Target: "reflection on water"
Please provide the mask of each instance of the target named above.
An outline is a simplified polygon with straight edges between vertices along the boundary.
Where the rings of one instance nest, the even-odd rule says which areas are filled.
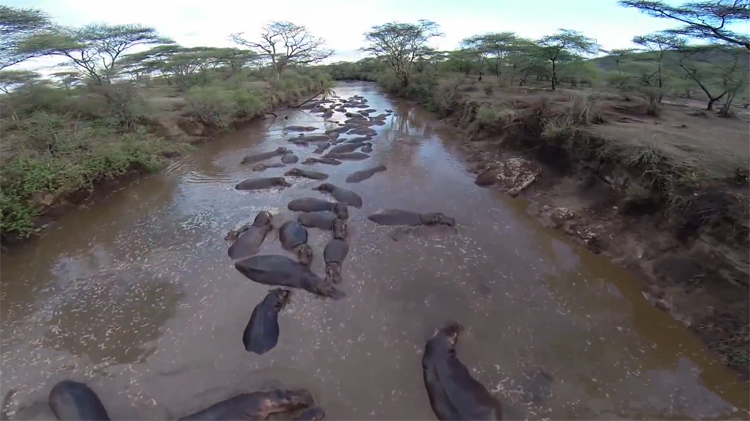
[[[253,308],[269,289],[242,278],[226,255],[225,232],[252,220],[259,210],[271,210],[279,222],[296,217],[285,205],[295,197],[325,197],[310,189],[320,182],[292,178],[293,188],[241,193],[232,187],[243,179],[259,175],[239,163],[244,155],[287,146],[304,161],[314,147],[289,145],[285,125],[330,127],[346,118],[337,113],[327,122],[304,111],[279,112],[279,118],[256,122],[173,163],[164,173],[139,181],[94,206],[71,213],[36,243],[2,260],[2,392],[18,389],[12,408],[30,406],[45,398],[54,382],[66,377],[87,381],[98,392],[114,419],[176,418],[230,396],[274,385],[308,387],[332,419],[433,419],[422,381],[420,360],[425,338],[445,319],[456,319],[468,328],[459,345],[459,355],[480,381],[504,401],[516,398],[524,370],[540,366],[555,377],[554,393],[537,413],[552,418],[609,419],[747,418],[747,390],[681,326],[646,302],[630,275],[599,257],[567,243],[559,233],[543,229],[523,212],[525,203],[476,186],[451,146],[453,133],[413,106],[393,102],[365,84],[350,84],[336,89],[341,96],[364,94],[373,108],[395,110],[374,140],[371,159],[334,166],[315,165],[308,168],[330,174],[329,182],[342,186],[349,173],[383,163],[389,169],[364,182],[345,186],[363,196],[363,209],[350,209],[350,252],[342,271],[347,299],[336,302],[297,292],[279,318],[282,333],[277,348],[263,356],[246,353],[240,336]],[[394,243],[387,235],[391,228],[371,224],[365,216],[383,207],[442,212],[457,217],[458,235],[439,238],[409,238]],[[322,251],[331,234],[311,229],[309,242],[316,253],[312,270],[323,273]],[[263,254],[284,253],[277,240],[263,245]],[[289,167],[265,170],[263,176],[281,176]]]

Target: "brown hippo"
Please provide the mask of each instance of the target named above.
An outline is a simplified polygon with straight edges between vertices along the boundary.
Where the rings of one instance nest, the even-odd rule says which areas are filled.
[[[331,158],[321,157],[323,158],[317,158],[312,157],[305,159],[301,164],[308,165],[314,164],[318,163],[330,165],[341,165],[342,162],[338,160]]]
[[[297,221],[305,227],[316,228],[323,230],[329,230],[333,232],[333,238],[342,240],[346,239],[348,229],[348,225],[346,221],[337,217],[335,214],[328,212],[310,212],[299,214]]]
[[[370,155],[364,153],[358,152],[347,152],[343,153],[328,153],[323,157],[330,158],[341,160],[353,160],[357,161],[366,159],[370,157]]]
[[[288,303],[290,298],[290,291],[281,288],[277,288],[268,292],[266,296],[254,309],[250,319],[243,333],[243,344],[246,350],[255,354],[262,355],[274,348],[277,344],[279,335],[278,314]]]
[[[384,209],[376,212],[368,216],[368,219],[380,225],[405,225],[409,226],[430,225],[442,225],[455,226],[455,219],[438,212],[426,213],[420,213],[398,209]]]
[[[295,221],[287,221],[279,228],[279,238],[283,249],[296,253],[299,262],[306,265],[310,265],[313,257],[313,249],[307,244],[308,238],[308,233],[306,228]]]
[[[252,224],[243,226],[239,229],[235,231],[230,231],[224,239],[234,243],[229,247],[228,252],[229,257],[235,260],[238,259],[251,256],[257,253],[265,238],[272,229],[273,215],[267,211],[261,211],[256,216]]]
[[[267,169],[272,168],[278,168],[285,167],[285,164],[278,162],[276,163],[267,164],[263,163],[259,163],[252,167],[252,170],[256,172],[261,172]]]
[[[248,164],[255,163],[272,158],[279,155],[286,153],[287,149],[283,147],[279,147],[274,151],[267,152],[254,155],[249,155],[245,156],[241,162],[241,164]]]
[[[337,201],[351,207],[361,208],[363,204],[362,198],[356,193],[350,190],[339,187],[329,183],[323,183],[318,186],[313,188],[313,190],[330,193]]]
[[[283,390],[273,389],[274,390],[241,394],[213,405],[201,411],[178,419],[187,421],[207,420],[246,421],[267,419],[271,414],[296,411],[314,405],[314,401],[310,392],[304,389]]]
[[[328,243],[324,249],[324,257],[327,280],[335,284],[341,283],[341,267],[343,262],[348,254],[349,248],[348,244],[344,240],[334,239]]]
[[[306,170],[295,167],[291,169],[284,174],[286,176],[293,176],[307,178],[317,180],[324,180],[328,178],[328,174],[323,173],[319,172]]]
[[[85,384],[69,380],[63,380],[55,385],[51,391],[48,399],[49,405],[54,415],[60,420],[111,420],[105,408],[96,393]]]
[[[348,210],[345,204],[341,203],[331,202],[325,200],[307,197],[303,198],[295,199],[289,202],[287,206],[289,210],[303,212],[311,212],[332,211],[341,219],[348,219]]]
[[[347,176],[345,180],[346,183],[356,183],[367,180],[372,177],[375,173],[386,171],[387,167],[383,164],[363,170],[357,171]]]
[[[261,284],[304,289],[314,294],[336,300],[343,299],[347,295],[337,288],[328,280],[322,278],[310,270],[309,266],[297,262],[285,256],[275,255],[263,255],[252,257],[235,262],[235,268],[247,278]]]
[[[431,407],[438,419],[443,420],[502,420],[502,406],[481,383],[472,377],[468,369],[456,356],[455,345],[457,341],[458,335],[462,328],[458,323],[450,322],[444,327],[436,330],[435,334],[426,344],[422,361],[424,382],[426,387]]]
[[[280,187],[284,188],[292,186],[282,177],[267,177],[265,178],[253,178],[244,180],[236,185],[235,188],[237,190],[257,190],[270,188],[275,187]]]

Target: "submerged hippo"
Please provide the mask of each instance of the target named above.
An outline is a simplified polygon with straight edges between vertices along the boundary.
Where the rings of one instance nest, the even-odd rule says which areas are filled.
[[[344,241],[339,239],[333,239],[328,243],[324,249],[324,257],[326,272],[326,279],[333,283],[337,284],[341,282],[341,268],[344,260],[348,254],[349,248],[348,244]]]
[[[311,264],[313,256],[313,249],[307,244],[308,238],[308,233],[306,228],[295,221],[287,221],[279,228],[279,238],[283,249],[290,251],[296,254],[300,263],[307,265]]]
[[[324,180],[328,178],[328,174],[323,173],[319,172],[306,170],[298,168],[292,168],[283,175],[288,176],[293,176],[307,178],[317,180]]]
[[[272,168],[278,168],[285,167],[285,164],[281,163],[282,162],[278,162],[276,163],[272,163],[268,164],[264,163],[259,163],[252,167],[252,171],[259,172],[261,172],[267,169]]]
[[[362,160],[366,159],[370,157],[370,155],[364,153],[358,152],[336,153],[329,153],[324,157],[340,160]]]
[[[410,226],[404,227],[398,227],[389,232],[388,236],[394,241],[398,241],[409,236],[420,238],[431,238],[444,237],[457,234],[457,231],[455,227],[446,225],[434,225],[430,226],[420,226],[414,227]]]
[[[341,161],[332,158],[328,158],[324,157],[320,158],[309,157],[302,162],[302,164],[307,165],[309,165],[319,163],[330,165],[341,165]]]
[[[284,131],[301,132],[302,132],[314,131],[318,129],[316,127],[308,126],[288,126],[283,129]]]
[[[380,225],[405,225],[409,226],[428,225],[442,225],[455,226],[455,219],[438,212],[422,213],[398,209],[384,209],[376,212],[368,216],[368,219]]]
[[[352,152],[359,148],[362,144],[354,143],[343,143],[345,144],[338,145],[330,149],[329,154],[332,153],[337,153]]]
[[[318,186],[313,188],[313,190],[330,193],[337,201],[351,207],[361,208],[363,204],[362,198],[356,193],[350,190],[339,187],[329,183],[323,183]]]
[[[283,147],[279,147],[274,151],[267,152],[254,155],[249,155],[245,156],[241,162],[241,164],[247,164],[259,162],[286,153],[287,149]]]
[[[348,219],[348,210],[345,204],[341,203],[331,202],[324,200],[315,198],[311,198],[301,198],[290,201],[287,206],[289,210],[303,212],[310,212],[333,211],[339,219]]]
[[[461,326],[456,323],[449,323],[445,327],[438,329],[426,345],[422,360],[423,372],[423,378],[432,410],[439,420],[502,420],[502,408],[500,402],[492,396],[486,388],[478,381],[472,377],[468,369],[456,356],[455,346]]]
[[[340,219],[336,215],[329,212],[310,212],[299,214],[297,221],[302,225],[306,227],[322,229],[323,230],[329,230],[333,232],[333,238],[343,240],[346,238],[348,228],[346,220]]]
[[[246,351],[261,355],[269,351],[275,347],[277,343],[279,334],[278,313],[288,304],[290,296],[290,291],[281,288],[277,288],[268,292],[266,296],[254,309],[250,319],[244,331],[242,340]]]
[[[270,414],[295,411],[314,405],[314,401],[310,392],[304,389],[283,390],[273,389],[274,390],[241,394],[213,405],[206,409],[179,419],[180,420],[224,420],[229,421],[266,419]]]
[[[367,127],[358,127],[356,128],[351,130],[346,133],[349,134],[354,135],[375,136],[378,132],[371,128]]]
[[[105,408],[96,393],[85,384],[69,380],[63,380],[55,385],[50,392],[48,400],[50,408],[58,420],[111,420]]]
[[[386,171],[387,167],[383,164],[363,170],[357,171],[347,176],[345,180],[346,183],[356,183],[367,180],[372,177],[375,173]]]
[[[273,229],[272,223],[274,219],[269,211],[261,211],[256,216],[252,224],[243,226],[238,230],[229,232],[224,240],[234,241],[228,250],[229,257],[234,260],[251,256],[258,253],[259,249],[268,233]]]
[[[316,149],[312,152],[316,154],[321,154],[327,149],[331,146],[331,143],[327,141],[323,141],[318,143]]]
[[[283,155],[281,159],[281,162],[285,164],[291,164],[295,163],[299,161],[299,159],[293,152],[289,151]]]
[[[337,288],[328,280],[321,278],[310,270],[309,266],[299,263],[285,256],[275,255],[262,255],[249,258],[235,262],[235,268],[246,277],[252,281],[267,285],[292,287],[304,289],[314,294],[338,300],[345,297],[345,293]]]
[[[363,143],[371,140],[373,138],[370,136],[364,136],[360,137],[357,137],[350,139],[345,142],[346,143],[362,144]]]
[[[364,153],[368,153],[372,152],[372,144],[370,143],[365,143],[365,145],[359,150]]]
[[[282,187],[284,188],[292,186],[282,177],[266,177],[264,178],[253,178],[244,180],[236,185],[235,188],[237,190],[257,190],[270,188],[275,187]]]

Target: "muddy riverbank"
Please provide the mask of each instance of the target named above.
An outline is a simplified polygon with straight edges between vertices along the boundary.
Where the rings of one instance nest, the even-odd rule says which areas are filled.
[[[245,352],[240,336],[253,308],[269,290],[239,275],[227,255],[226,232],[252,220],[259,210],[270,210],[281,221],[296,217],[285,204],[297,197],[327,197],[310,189],[320,182],[288,177],[292,188],[242,193],[233,188],[242,179],[258,175],[239,163],[245,155],[289,146],[303,161],[315,147],[290,145],[284,125],[315,126],[321,131],[346,118],[338,112],[328,119],[297,110],[272,122],[256,122],[172,163],[166,172],[143,177],[90,207],[66,214],[34,244],[20,246],[2,263],[2,396],[11,388],[18,390],[10,405],[11,415],[36,419],[34,404],[44,400],[57,379],[84,380],[98,392],[111,416],[118,419],[174,419],[241,392],[272,385],[309,388],[330,419],[434,419],[422,381],[420,360],[426,337],[445,319],[456,319],[469,329],[458,346],[461,359],[498,398],[514,401],[525,370],[539,366],[554,377],[553,396],[535,411],[550,418],[619,419],[748,418],[747,388],[682,325],[648,303],[631,274],[581,247],[527,215],[525,202],[476,185],[459,148],[460,138],[417,107],[386,98],[371,84],[343,84],[335,90],[342,97],[364,95],[373,109],[395,111],[377,131],[370,158],[337,166],[295,164],[266,170],[262,176],[279,176],[295,165],[329,174],[331,183],[353,189],[364,199],[363,209],[350,208],[350,251],[343,270],[344,301],[320,300],[300,290],[279,316],[281,334],[277,347],[262,357]],[[388,235],[390,229],[370,223],[365,216],[383,207],[442,212],[457,218],[458,235],[438,238],[407,238],[394,242]],[[312,270],[323,274],[322,249],[331,234],[311,229],[309,241],[315,252]],[[380,164],[388,169],[359,184],[344,183],[349,173]],[[262,254],[284,254],[277,241],[263,245]]]

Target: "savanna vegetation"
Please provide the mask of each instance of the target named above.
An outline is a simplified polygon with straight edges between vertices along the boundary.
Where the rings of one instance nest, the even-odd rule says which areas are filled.
[[[102,180],[119,176],[130,171],[153,171],[164,165],[164,158],[178,154],[212,133],[229,129],[235,123],[263,116],[280,106],[292,106],[331,89],[330,76],[304,66],[316,63],[330,55],[323,42],[303,27],[287,22],[273,22],[256,34],[231,34],[237,48],[184,47],[161,35],[153,28],[136,25],[113,25],[95,24],[74,28],[57,25],[39,10],[0,6],[0,142],[2,163],[0,188],[1,229],[4,239],[28,235],[37,229],[36,217],[49,208],[91,191]],[[40,57],[60,59],[55,69],[28,70],[31,66],[18,67],[27,60]]]
[[[745,0],[700,1],[674,5],[652,0],[621,0],[620,5],[675,24],[674,29],[634,37],[634,48],[605,51],[595,40],[571,28],[532,40],[511,32],[499,31],[467,37],[456,50],[438,51],[430,47],[430,40],[443,35],[437,23],[424,20],[413,23],[394,22],[376,26],[364,34],[367,45],[362,50],[372,55],[356,63],[336,63],[324,67],[334,79],[377,81],[385,91],[417,101],[466,132],[466,146],[477,172],[483,175],[502,168],[503,153],[515,153],[545,166],[547,191],[536,190],[537,215],[578,238],[593,250],[607,254],[652,279],[645,294],[660,308],[669,309],[697,333],[731,365],[747,376],[750,333],[748,326],[748,198],[750,71],[750,4]]]

